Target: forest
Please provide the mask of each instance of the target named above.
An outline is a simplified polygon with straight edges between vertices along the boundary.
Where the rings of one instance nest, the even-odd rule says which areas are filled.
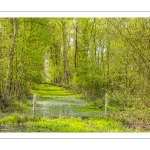
[[[150,132],[150,18],[0,18],[0,132]],[[36,106],[34,114],[32,112],[34,94],[36,98]]]

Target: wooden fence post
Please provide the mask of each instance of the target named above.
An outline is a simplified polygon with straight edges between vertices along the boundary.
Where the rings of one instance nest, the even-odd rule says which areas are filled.
[[[105,113],[104,117],[107,117],[108,111],[108,100],[109,102],[108,97],[108,93],[106,93],[105,96]]]
[[[33,121],[35,119],[36,115],[36,94],[34,94],[33,97]]]

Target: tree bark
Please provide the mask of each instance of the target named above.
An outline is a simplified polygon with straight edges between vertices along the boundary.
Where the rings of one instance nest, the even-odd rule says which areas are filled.
[[[67,51],[66,38],[67,38],[66,35],[66,23],[64,19],[62,21],[62,32],[63,36],[62,34],[63,42],[63,61],[64,75],[64,82],[65,84],[69,84],[69,80],[68,65]]]
[[[74,62],[74,67],[77,68],[77,60],[78,46],[78,33],[77,20],[76,21],[75,34],[76,34],[75,41],[75,49]]]
[[[18,32],[18,23],[16,18],[13,18],[10,20],[13,27],[12,32],[13,32],[12,39],[12,43],[9,49],[9,59],[8,70],[7,75],[6,86],[5,99],[6,101],[10,101],[12,97],[11,92],[13,89],[12,90],[13,86],[13,66],[14,54],[16,41]]]

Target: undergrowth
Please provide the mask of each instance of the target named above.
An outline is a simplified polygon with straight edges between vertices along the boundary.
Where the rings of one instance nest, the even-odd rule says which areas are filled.
[[[33,121],[33,118],[29,116],[21,116],[16,113],[13,114],[13,115],[3,118],[0,119],[0,128],[1,132],[6,132],[4,131],[11,132],[133,132],[134,130],[126,128],[121,122],[115,121],[111,119],[102,119],[95,118],[83,119],[80,117],[69,117],[71,118],[61,117],[56,119],[52,119],[36,117]]]

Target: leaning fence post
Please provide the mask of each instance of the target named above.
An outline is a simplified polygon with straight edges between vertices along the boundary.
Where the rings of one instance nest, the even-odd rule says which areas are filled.
[[[104,117],[107,117],[108,109],[108,100],[109,102],[108,97],[108,93],[106,93],[105,96],[105,112]]]
[[[34,94],[33,97],[33,121],[36,116],[36,94]]]

